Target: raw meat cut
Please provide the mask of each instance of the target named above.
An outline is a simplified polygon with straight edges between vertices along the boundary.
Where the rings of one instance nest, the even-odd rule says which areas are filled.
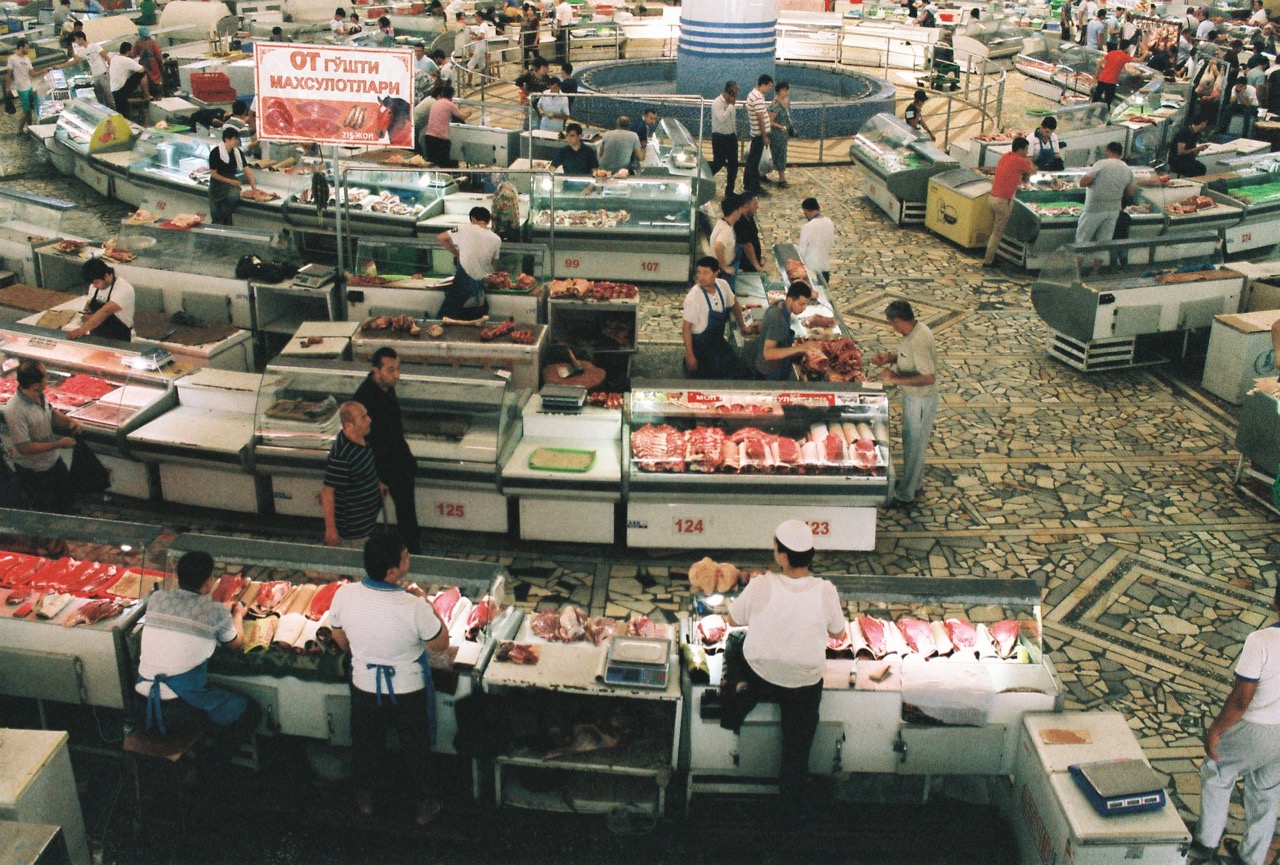
[[[717,564],[709,557],[705,557],[689,567],[689,575],[690,585],[694,590],[703,594],[711,594],[716,591],[717,573]]]
[[[841,652],[851,650],[853,645],[849,631],[851,631],[846,622],[846,626],[841,636],[828,638],[827,649],[832,652]]]
[[[856,621],[874,658],[878,659],[889,653],[890,649],[885,623],[879,619],[869,616],[863,616]]]
[[[240,573],[223,575],[220,579],[212,594],[212,599],[217,602],[222,603],[235,599],[247,582]]]
[[[726,440],[722,446],[722,468],[726,471],[736,471],[740,470],[741,464],[741,452],[740,447],[737,443]]]
[[[634,461],[641,470],[658,472],[662,471],[681,472],[685,471],[685,456],[686,450],[685,435],[671,426],[665,424],[657,426],[646,425],[632,432],[630,438]]]
[[[723,617],[719,615],[712,614],[701,618],[697,626],[699,636],[703,645],[708,646],[719,643],[727,631],[727,623]]]
[[[453,610],[461,597],[460,588],[452,587],[438,593],[431,602],[442,622],[447,626],[450,622]]]
[[[84,397],[90,400],[99,399],[117,388],[116,385],[102,379],[90,375],[78,374],[72,376],[57,387],[58,391]]]
[[[596,645],[600,645],[607,640],[613,637],[619,628],[619,623],[615,619],[604,617],[596,617],[587,621],[585,627],[587,637]]]
[[[840,462],[845,460],[846,456],[846,444],[841,436],[829,435],[823,441],[824,455],[827,461],[832,462]]]
[[[801,368],[812,378],[836,382],[858,382],[865,381],[865,375],[862,364],[862,353],[856,342],[846,338],[828,340],[808,341],[804,343],[806,350],[801,359]]]
[[[348,582],[344,580],[338,580],[321,586],[313,597],[307,613],[308,618],[318,621],[327,613],[332,603],[334,595],[341,586]]]
[[[102,599],[88,601],[74,611],[63,624],[66,628],[82,624],[94,624],[105,619],[118,615],[130,606],[131,602],[121,600]]]
[[[558,610],[546,610],[534,617],[530,623],[530,629],[536,636],[549,641],[557,639],[560,623],[560,615]]]
[[[977,631],[974,625],[969,622],[952,618],[946,618],[943,623],[946,632],[957,652],[966,653],[976,653]]]
[[[739,571],[736,566],[730,563],[720,563],[717,568],[716,573],[716,591],[720,593],[728,592],[735,588],[739,580]]]
[[[691,471],[711,472],[717,469],[723,461],[723,445],[725,441],[725,433],[718,427],[697,427],[685,436],[686,446],[685,458]]]
[[[522,665],[534,665],[539,661],[540,651],[538,647],[533,645],[516,643],[512,641],[503,641],[499,646],[496,653],[496,660],[501,661],[507,661],[511,663]]]
[[[271,581],[260,584],[254,602],[256,610],[261,613],[268,613],[275,609],[292,588],[292,584],[287,581]]]
[[[31,590],[26,588],[18,588],[12,590],[7,597],[5,603],[9,606],[18,606],[26,602],[31,594]]]
[[[584,639],[586,635],[585,626],[587,619],[586,613],[574,605],[568,605],[561,612],[559,621],[560,625],[558,636],[563,642],[568,643]]]
[[[988,630],[995,644],[998,653],[1001,658],[1010,658],[1017,646],[1020,629],[1020,623],[1016,620],[1003,620],[990,626]]]
[[[932,630],[929,623],[915,619],[904,617],[898,620],[898,626],[910,649],[925,658],[935,655],[938,650],[933,638]]]
[[[488,625],[497,615],[498,611],[497,604],[491,596],[486,595],[472,609],[467,617],[466,631],[465,635],[467,640],[475,640],[482,629]]]
[[[789,464],[795,464],[800,462],[801,458],[801,453],[799,444],[793,439],[786,437],[779,437],[775,440],[776,454],[779,462]]]
[[[649,616],[637,616],[628,621],[627,632],[630,636],[643,637],[667,637],[666,626],[660,623],[653,622]]]

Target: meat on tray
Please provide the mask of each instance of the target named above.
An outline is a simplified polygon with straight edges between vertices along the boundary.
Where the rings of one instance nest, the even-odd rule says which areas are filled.
[[[619,624],[616,619],[605,617],[596,617],[588,620],[585,625],[586,635],[595,645],[601,645],[616,634],[619,628]]]
[[[686,467],[685,459],[686,445],[684,434],[669,425],[646,425],[632,432],[630,437],[630,441],[635,461],[644,471],[656,471],[684,472]]]
[[[496,659],[520,665],[536,665],[540,657],[540,649],[533,645],[516,643],[512,641],[504,641],[499,644],[496,654]]]
[[[468,612],[465,639],[474,641],[478,636],[481,630],[485,627],[497,616],[498,610],[496,601],[490,596],[486,595]]]
[[[481,281],[486,290],[497,290],[502,291],[511,290],[512,286],[512,281],[508,272],[502,271],[495,271],[484,276]]]
[[[1020,631],[1020,623],[1015,620],[1003,620],[989,626],[988,630],[998,653],[1001,658],[1009,658],[1013,653],[1017,645]]]
[[[461,599],[461,590],[456,587],[451,587],[440,592],[430,600],[440,618],[447,626],[450,622],[455,607]]]
[[[571,643],[587,639],[589,621],[586,613],[577,606],[568,605],[559,610],[546,610],[539,613],[530,621],[530,629],[534,635],[549,642],[558,642]]]
[[[698,427],[685,436],[686,450],[685,459],[691,471],[712,472],[719,468],[723,460],[722,448],[725,438],[723,430],[713,427]]]
[[[131,606],[135,602],[126,600],[101,599],[88,601],[73,611],[64,623],[64,627],[71,627],[82,624],[93,624],[118,615]]]
[[[558,610],[547,610],[536,615],[530,622],[530,630],[537,636],[548,641],[557,640],[560,626],[560,614]]]
[[[605,281],[592,281],[581,278],[551,280],[549,287],[552,298],[563,298],[585,300],[606,301],[638,298],[638,289],[634,284]]]
[[[655,638],[664,638],[668,636],[666,625],[654,621],[648,616],[641,615],[632,617],[627,624],[627,634],[634,637]]]
[[[273,581],[260,584],[254,603],[256,610],[261,613],[268,613],[274,610],[286,596],[292,588],[292,584],[288,581]]]
[[[804,372],[814,378],[835,382],[861,382],[866,380],[862,362],[862,353],[855,340],[844,338],[827,340],[810,340],[803,343],[806,349],[801,361],[801,367]]]
[[[99,399],[117,388],[115,384],[94,376],[83,374],[76,374],[67,379],[56,389],[61,392],[74,394],[92,399]]]
[[[511,333],[515,330],[515,324],[511,321],[505,321],[490,327],[481,328],[479,338],[483,341],[492,341],[505,336]]]
[[[536,335],[534,331],[526,328],[513,330],[508,337],[509,341],[515,344],[532,345],[536,340]]]
[[[395,316],[377,316],[367,320],[360,326],[362,331],[390,330],[407,333],[413,336],[419,335],[422,331],[413,318],[407,315],[399,315]]]
[[[948,618],[943,621],[943,625],[950,640],[957,652],[966,653],[975,653],[977,643],[977,629],[972,623],[954,618]]]
[[[330,609],[334,596],[339,588],[348,582],[345,580],[336,580],[320,587],[311,601],[305,616],[314,621],[319,621]]]
[[[908,617],[904,617],[898,620],[898,626],[910,649],[920,655],[926,658],[938,653],[937,647],[933,639],[932,629],[929,623]]]
[[[620,410],[623,406],[623,394],[615,392],[594,391],[587,394],[587,400],[589,404],[603,408]]]

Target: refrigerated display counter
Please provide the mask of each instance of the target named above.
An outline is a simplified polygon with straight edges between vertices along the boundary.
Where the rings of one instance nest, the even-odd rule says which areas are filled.
[[[1060,144],[1059,155],[1067,168],[1082,168],[1091,165],[1105,155],[1106,144],[1115,142],[1125,145],[1129,135],[1128,128],[1108,125],[1108,109],[1103,103],[1083,103],[1056,108],[1052,114],[1058,124],[1056,131]],[[1043,119],[1043,115],[1027,115],[1022,129],[1009,131],[996,135],[980,135],[950,145],[949,152],[961,165],[971,168],[994,168],[1003,155],[1010,152],[1013,138],[1020,135],[1031,141],[1033,153],[1036,147],[1034,133]]]
[[[1150,239],[1064,246],[1050,256],[1031,290],[1032,305],[1047,327],[1047,354],[1084,372],[1160,363],[1205,352],[1214,316],[1237,311],[1245,277],[1203,258],[1204,248],[1218,246],[1217,262],[1221,259],[1218,233],[1192,232],[1165,234]],[[1189,269],[1169,267],[1163,272],[1152,272],[1149,263],[1128,264],[1123,261],[1127,252],[1130,260],[1140,258],[1131,251],[1159,246],[1173,259],[1186,261]]]
[[[640,282],[687,282],[690,261],[695,252],[696,202],[693,178],[599,178],[556,175],[534,177],[530,201],[530,239],[548,245],[553,249],[552,275],[562,277]]]
[[[702,154],[699,141],[688,130],[682,122],[674,118],[662,118],[658,121],[656,134],[650,136],[645,158],[638,169],[641,177],[663,177],[684,178],[692,181],[696,201],[699,206],[713,199],[716,193],[714,179],[711,174],[709,164]]]
[[[816,526],[815,546],[826,549],[871,549],[874,545],[876,509],[893,492],[893,472],[889,455],[887,396],[882,390],[851,384],[793,382],[741,384],[708,381],[692,388],[687,381],[634,381],[623,448],[627,504],[627,545],[635,547],[755,548],[770,541],[758,527],[788,518],[800,518]]]
[[[420,523],[429,527],[500,533],[508,531],[507,503],[500,491],[501,470],[521,435],[520,411],[529,393],[513,387],[505,376],[468,369],[444,369],[405,363],[397,389],[407,441],[418,463],[417,509]],[[252,464],[254,471],[270,477],[275,512],[299,516],[321,517],[317,496],[322,482],[327,455],[340,428],[338,405],[351,398],[368,373],[368,363],[278,358],[265,371],[257,402]]]
[[[777,22],[776,60],[798,60],[836,62],[842,53],[840,44],[845,28],[840,15],[826,12],[780,11]]]
[[[67,212],[76,207],[74,203],[5,186],[0,186],[0,259],[5,269],[11,270],[19,283],[33,286],[42,285],[35,248],[50,241],[64,238],[78,240],[85,239],[63,232],[62,221]]]
[[[1238,158],[1223,164],[1224,173],[1214,178],[1207,178],[1202,193],[1219,202],[1243,207],[1243,217],[1240,222],[1226,229],[1227,254],[1273,247],[1280,242],[1280,154],[1267,152]]]
[[[1184,125],[1188,101],[1186,93],[1176,92],[1187,88],[1156,78],[1135,92],[1119,98],[1110,114],[1110,123],[1129,129],[1126,157],[1133,164],[1156,166],[1166,157],[1166,151],[1176,133]]]
[[[929,64],[934,46],[942,32],[941,28],[925,28],[914,26],[914,19],[905,18],[873,18],[861,19],[846,17],[839,53],[840,61],[845,64],[875,68],[923,69]]]
[[[929,178],[935,174],[958,167],[957,161],[933,144],[923,132],[918,132],[893,115],[882,112],[869,119],[854,138],[850,151],[864,193],[897,224],[923,224],[926,214],[926,204]]]
[[[954,48],[963,54],[986,59],[997,59],[1011,57],[1022,52],[1024,48],[1024,35],[1016,20],[1001,17],[985,16],[978,20],[976,27],[968,25],[962,29],[957,29],[954,39]]]
[[[1172,233],[1199,232],[1226,232],[1238,226],[1244,215],[1244,203],[1226,196],[1216,198],[1208,194],[1203,181],[1174,178],[1162,185],[1138,187],[1135,202],[1151,206],[1154,212],[1163,213],[1167,222],[1166,232]],[[1156,253],[1156,261],[1166,261],[1189,255],[1185,249],[1158,249]],[[1198,254],[1205,256],[1214,255],[1217,248],[1215,244],[1203,246]]]
[[[128,163],[128,152],[132,147],[134,137],[141,132],[141,128],[128,121],[115,110],[90,99],[76,99],[66,102],[57,121],[53,136],[44,140],[53,165],[64,175],[73,175],[87,184],[100,194],[108,197],[112,196],[112,182],[114,175],[123,173]],[[90,157],[114,153],[111,164]]]
[[[989,200],[992,183],[991,177],[968,169],[958,169],[937,174],[930,178],[925,223],[927,228],[966,249],[984,247],[990,234],[992,222]]]
[[[356,236],[389,237],[408,237],[433,232],[420,224],[444,212],[444,197],[459,191],[456,179],[444,172],[386,167],[365,167],[346,163],[341,166],[343,183],[335,183],[330,175],[330,197],[326,207],[318,209],[310,199],[310,186],[285,198],[282,208],[285,223],[300,231],[331,237],[335,229],[335,219],[342,219],[345,233]],[[333,212],[342,203],[341,215]]]

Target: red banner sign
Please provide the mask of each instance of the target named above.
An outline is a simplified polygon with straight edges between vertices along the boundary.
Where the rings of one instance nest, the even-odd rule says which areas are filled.
[[[412,109],[413,79],[413,56],[410,50],[260,43],[254,45],[256,85],[256,111],[259,139],[305,141],[336,145],[355,144],[413,147],[414,137]]]

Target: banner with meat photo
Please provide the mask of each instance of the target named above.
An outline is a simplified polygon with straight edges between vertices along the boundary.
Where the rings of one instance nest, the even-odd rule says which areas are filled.
[[[304,141],[338,145],[358,143],[412,148],[414,139],[412,108],[413,89],[413,58],[411,50],[264,43],[254,45],[258,138],[273,140]]]

